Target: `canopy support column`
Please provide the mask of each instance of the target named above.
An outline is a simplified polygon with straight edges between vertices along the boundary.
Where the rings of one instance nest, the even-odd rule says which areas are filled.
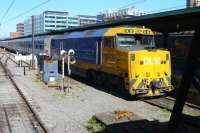
[[[194,73],[196,68],[195,69],[195,64],[197,63],[199,56],[200,58],[200,53],[198,47],[199,42],[200,43],[200,26],[196,27],[195,32],[190,49],[190,50],[186,65],[181,82],[181,84],[177,91],[175,104],[174,105],[170,120],[168,127],[169,132],[174,133],[176,132],[176,128],[181,120],[183,108],[185,103],[187,99],[187,95],[191,84]]]

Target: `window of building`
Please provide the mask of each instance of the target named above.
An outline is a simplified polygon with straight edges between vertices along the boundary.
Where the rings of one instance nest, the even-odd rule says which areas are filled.
[[[66,28],[66,26],[58,25],[55,27],[60,28]]]
[[[68,19],[73,20],[78,20],[78,18],[68,17]]]
[[[58,19],[68,19],[65,17],[55,17]]]
[[[45,25],[45,27],[55,27],[55,25]]]
[[[56,21],[56,23],[66,23],[66,21]]]
[[[45,16],[45,18],[55,18],[55,16]]]
[[[68,24],[78,24],[78,22],[68,22]]]
[[[45,20],[46,23],[55,23],[55,21]]]

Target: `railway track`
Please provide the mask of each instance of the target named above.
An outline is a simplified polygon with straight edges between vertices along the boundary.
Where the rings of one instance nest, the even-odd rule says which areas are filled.
[[[200,117],[200,109],[199,109],[200,107],[196,105],[194,105],[190,103],[185,103],[184,108],[182,113],[183,115],[181,123],[182,121],[182,127],[188,130],[188,132],[199,131],[200,127],[200,123],[199,125],[200,120],[199,115]],[[151,105],[154,106],[161,108],[161,109],[169,111],[170,113],[172,112],[175,100],[176,99],[174,99],[170,97],[163,97],[165,98],[161,98],[149,100],[142,100],[142,101]]]
[[[186,101],[185,105],[192,108],[200,110],[200,106],[187,102]],[[175,102],[176,99],[175,99],[171,97],[164,97],[168,100],[172,100],[171,101]]]
[[[39,118],[19,88],[13,79],[13,77],[9,70],[7,69],[5,64],[4,64],[0,60],[0,74],[1,72],[0,81],[1,86],[0,93],[0,133],[8,132],[12,133],[13,132],[27,133],[25,132],[38,133],[47,133],[47,131]]]
[[[175,99],[170,97],[160,97],[162,98],[153,99],[141,100],[144,102],[149,104],[160,108],[171,112],[173,110],[174,102],[175,104]],[[184,108],[183,113],[195,115],[193,116],[199,116],[200,114],[200,107],[196,105],[189,103],[185,103],[185,104]]]

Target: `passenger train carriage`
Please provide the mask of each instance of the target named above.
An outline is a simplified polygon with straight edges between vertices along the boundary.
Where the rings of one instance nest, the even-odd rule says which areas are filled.
[[[72,73],[95,80],[103,84],[108,84],[118,89],[117,85],[123,85],[123,89],[130,93],[131,95],[135,95],[143,97],[146,96],[156,96],[163,95],[173,90],[171,83],[171,64],[170,55],[169,51],[165,50],[156,49],[155,46],[154,32],[149,29],[142,27],[116,27],[112,28],[107,28],[92,30],[80,31],[68,33],[61,35],[53,36],[42,36],[43,40],[44,46],[39,47],[40,50],[46,53],[54,59],[60,60],[60,52],[63,48],[64,50],[75,49],[75,56],[77,63],[72,66]],[[30,52],[29,43],[24,42],[23,44],[17,44],[23,46],[27,43],[28,50],[23,52]],[[9,40],[7,46],[12,47]],[[14,48],[18,51],[17,46],[11,48]]]
[[[0,42],[0,46],[6,48],[11,51],[16,52],[18,52],[24,54],[28,54],[32,53],[32,38],[30,37],[21,37],[17,38],[13,38],[4,40]],[[35,47],[34,52],[37,55],[41,54],[39,53],[43,53],[47,52],[49,53],[48,50],[50,45],[51,37],[53,36],[36,36],[34,42]]]

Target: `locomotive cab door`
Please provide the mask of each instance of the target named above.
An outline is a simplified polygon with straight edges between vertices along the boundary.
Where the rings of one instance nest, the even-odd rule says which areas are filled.
[[[102,60],[103,70],[109,73],[115,73],[116,71],[116,62],[117,64],[116,60],[117,54],[115,47],[115,39],[112,35],[112,37],[104,37],[103,40],[103,50],[102,54],[103,58]]]

